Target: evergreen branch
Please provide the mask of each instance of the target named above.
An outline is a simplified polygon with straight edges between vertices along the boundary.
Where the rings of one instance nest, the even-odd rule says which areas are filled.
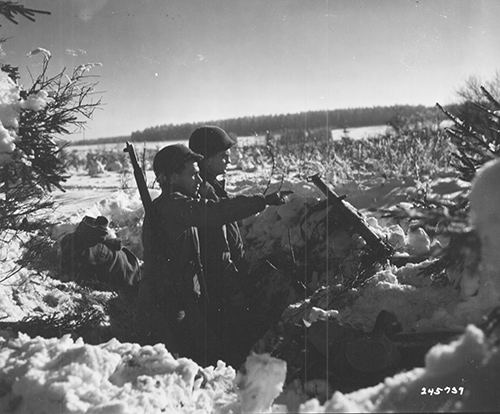
[[[18,25],[17,17],[21,16],[35,23],[35,14],[39,14],[50,15],[52,12],[42,10],[27,8],[25,6],[13,1],[0,1],[0,15],[2,15],[11,22]]]
[[[479,134],[475,131],[474,131],[472,127],[465,122],[463,121],[459,118],[453,115],[445,109],[438,103],[436,103],[436,105],[448,118],[452,120],[457,127],[461,129],[464,133],[469,134],[474,137],[481,142],[481,139]]]
[[[490,102],[491,103],[497,108],[495,109],[500,109],[500,103],[488,92],[484,86],[480,86],[480,88],[483,93]]]

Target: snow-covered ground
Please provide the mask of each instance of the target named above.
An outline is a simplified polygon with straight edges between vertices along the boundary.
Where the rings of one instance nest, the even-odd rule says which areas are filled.
[[[334,140],[338,140],[344,138],[344,137],[354,139],[354,140],[361,139],[394,133],[394,129],[392,127],[385,125],[376,125],[372,126],[352,128],[345,128],[334,129],[330,131],[331,137]]]
[[[283,385],[285,369],[281,362],[266,357],[249,359],[245,378],[223,363],[215,367],[199,367],[191,360],[175,360],[162,345],[143,347],[114,340],[105,344],[91,345],[67,337],[50,339],[32,338],[22,335],[16,339],[4,331],[0,351],[0,411],[18,413],[66,412],[71,413],[153,413],[157,412],[222,413],[256,412],[268,408]],[[341,321],[369,331],[379,310],[389,310],[396,314],[406,332],[451,328],[466,329],[465,334],[452,344],[436,346],[428,353],[425,366],[398,375],[375,387],[344,395],[337,392],[322,406],[315,400],[308,401],[302,390],[288,391],[278,401],[296,409],[302,402],[301,412],[476,410],[500,408],[499,396],[487,386],[500,380],[498,348],[491,347],[482,331],[470,324],[477,324],[495,302],[483,300],[491,289],[491,271],[483,285],[470,275],[471,281],[459,285],[433,286],[430,278],[418,273],[428,262],[421,264],[385,268],[375,275],[350,306],[335,313]],[[54,242],[73,229],[84,215],[108,217],[116,235],[138,255],[142,256],[140,229],[143,211],[131,176],[108,172],[91,178],[84,172],[74,172],[66,184],[67,192],[54,194],[55,208],[45,214],[54,225],[50,234]],[[321,194],[312,184],[292,179],[271,186],[294,191],[287,205],[269,208],[262,213],[243,222],[242,229],[249,257],[265,257],[273,252],[289,253],[291,244],[297,250],[304,246],[304,235],[325,217],[324,210],[312,214],[305,225],[302,219],[307,209],[316,204]],[[386,239],[400,253],[430,255],[434,243],[422,229],[411,230],[379,221],[368,210],[404,203],[418,190],[416,182],[375,179],[362,183],[349,183],[335,190],[348,196],[347,201],[364,211],[373,230]],[[71,311],[73,300],[58,280],[48,277],[46,273],[21,269],[3,282],[0,298],[2,317],[6,320],[19,320],[26,316]],[[250,173],[232,169],[227,178],[229,192],[246,194],[262,190],[267,186],[268,171],[258,170]],[[3,271],[16,270],[15,262],[30,234],[10,237],[4,235],[0,250]],[[453,200],[468,184],[448,175],[428,182],[429,193]],[[339,254],[355,242],[334,235],[328,249],[328,255]],[[468,295],[463,292],[467,283],[475,285],[484,295]],[[329,279],[328,269],[319,269],[316,282]],[[273,412],[286,412],[286,405],[274,405]],[[258,395],[259,404],[253,405],[252,395]],[[311,317],[309,308],[302,318]],[[434,396],[423,391],[432,388]],[[151,190],[153,197],[159,190]]]

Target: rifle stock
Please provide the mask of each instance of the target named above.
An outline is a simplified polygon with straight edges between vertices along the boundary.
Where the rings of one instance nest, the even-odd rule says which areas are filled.
[[[391,257],[394,253],[393,248],[370,229],[363,216],[352,206],[348,203],[344,202],[342,197],[338,195],[332,190],[327,185],[320,177],[318,173],[308,178],[312,181],[327,198],[329,204],[343,216],[354,228],[355,232],[359,234],[365,241],[372,252],[381,259],[386,259]]]
[[[150,212],[152,203],[152,199],[147,186],[144,174],[141,168],[138,163],[137,157],[133,146],[130,142],[126,142],[126,146],[123,151],[129,153],[130,160],[132,165],[137,186],[145,212],[146,213]]]

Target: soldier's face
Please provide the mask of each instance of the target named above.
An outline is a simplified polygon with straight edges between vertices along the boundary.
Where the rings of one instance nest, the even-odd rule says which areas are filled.
[[[215,176],[226,173],[227,167],[230,163],[230,149],[219,152],[205,160],[205,164],[207,172]]]
[[[199,174],[199,168],[197,162],[188,161],[185,165],[183,170],[179,173],[172,174],[172,183],[176,185],[184,194],[193,197],[197,197],[200,187],[202,180]]]

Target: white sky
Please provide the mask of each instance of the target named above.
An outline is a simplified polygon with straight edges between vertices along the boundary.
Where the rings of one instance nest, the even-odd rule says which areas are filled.
[[[120,135],[160,124],[215,120],[233,117],[376,105],[451,103],[456,91],[468,76],[476,75],[488,80],[500,67],[499,36],[500,1],[492,0],[149,0],[20,0],[28,7],[52,11],[52,16],[38,16],[35,24],[22,18],[17,26],[1,19],[1,37],[11,37],[3,47],[6,53],[3,60],[35,72],[41,61],[41,56],[27,58],[26,53],[38,47],[49,49],[53,55],[52,66],[54,70],[89,62],[102,62],[103,67],[96,69],[105,104],[89,123],[85,134],[86,138]]]

